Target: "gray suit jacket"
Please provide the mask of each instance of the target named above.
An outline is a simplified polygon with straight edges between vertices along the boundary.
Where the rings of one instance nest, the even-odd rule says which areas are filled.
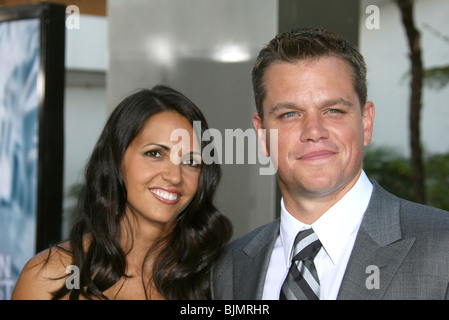
[[[337,299],[449,299],[449,212],[399,199],[382,188],[373,180],[373,193],[357,236],[342,282]],[[211,274],[212,299],[241,300],[239,299],[257,300],[262,298],[263,288],[269,262],[274,244],[279,232],[280,221],[278,219],[230,243]],[[378,286],[373,288],[375,271],[367,267],[378,266]]]

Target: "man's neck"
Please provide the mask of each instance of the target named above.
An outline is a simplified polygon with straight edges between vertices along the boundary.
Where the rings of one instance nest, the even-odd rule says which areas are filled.
[[[335,190],[325,193],[306,193],[296,192],[298,193],[285,192],[281,189],[283,195],[285,207],[290,214],[303,223],[310,225],[317,220],[343,197],[346,193],[350,191],[357,182],[360,177],[360,173],[355,178],[345,185]]]

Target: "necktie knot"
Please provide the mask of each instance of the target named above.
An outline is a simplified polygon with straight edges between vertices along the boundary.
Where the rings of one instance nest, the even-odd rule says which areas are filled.
[[[293,256],[292,261],[309,260],[313,260],[321,248],[322,245],[312,228],[299,232],[296,237],[294,243],[293,252]]]
[[[280,299],[319,299],[319,294],[320,284],[317,272],[313,261],[321,247],[321,243],[312,229],[311,228],[307,230],[299,232],[294,241],[292,264],[286,279],[281,289],[280,295]]]

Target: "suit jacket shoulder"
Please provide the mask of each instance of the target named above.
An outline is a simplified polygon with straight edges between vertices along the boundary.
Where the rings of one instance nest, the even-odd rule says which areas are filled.
[[[370,203],[365,213],[342,283],[338,297],[340,299],[444,299],[447,295],[449,280],[449,212],[428,206],[415,203],[396,197],[379,186],[376,182],[372,180],[374,187]]]
[[[436,208],[411,202],[406,200],[401,200],[400,205],[401,220],[403,225],[403,229],[404,235],[410,234],[422,235],[422,233],[436,235],[435,232],[444,232],[447,236],[449,227],[449,212]]]

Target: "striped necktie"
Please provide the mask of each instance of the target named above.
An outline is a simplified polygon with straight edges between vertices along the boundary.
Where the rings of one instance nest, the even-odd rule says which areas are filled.
[[[320,283],[313,260],[321,248],[321,244],[318,238],[311,228],[300,232],[299,232],[295,239],[293,248],[294,252],[290,269],[282,286],[280,294],[280,300],[319,300]]]

